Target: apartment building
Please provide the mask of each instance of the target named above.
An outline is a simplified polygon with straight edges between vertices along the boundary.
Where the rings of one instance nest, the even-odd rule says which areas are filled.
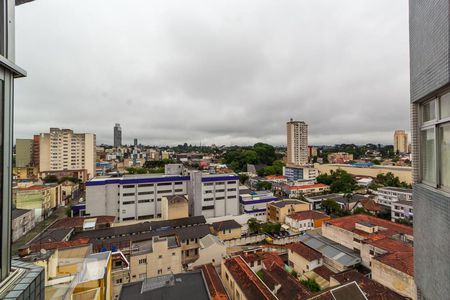
[[[178,175],[146,174],[140,175],[126,175],[122,177],[97,177],[86,182],[86,213],[91,216],[106,215],[116,216],[118,222],[133,220],[155,219],[162,218],[162,213],[161,202],[163,197],[187,194],[190,177]]]
[[[16,139],[16,162],[15,166],[21,168],[25,167],[29,167],[33,165],[33,140],[31,139]]]
[[[267,221],[280,223],[284,223],[286,216],[296,212],[303,211],[310,211],[310,203],[298,200],[280,200],[267,204]]]
[[[85,133],[75,133],[69,129],[50,128],[50,133],[41,133],[39,139],[39,170],[41,173],[62,171],[86,170],[86,178],[78,178],[84,181],[94,177],[96,169],[95,165],[96,161],[96,138],[95,134]]]
[[[394,133],[394,152],[396,153],[405,154],[403,153],[408,153],[408,136],[405,130],[396,130]]]
[[[283,176],[285,176],[288,181],[309,180],[315,180],[319,173],[318,169],[315,168],[311,166],[302,166],[288,165],[284,167],[283,168]]]
[[[308,142],[308,126],[305,122],[301,121],[294,121],[292,118],[287,124],[287,164],[292,165],[304,165],[308,164],[309,160]]]
[[[122,145],[122,129],[120,125],[121,124],[116,123],[114,127],[113,134],[113,144],[115,148],[120,148]]]
[[[377,203],[391,208],[391,220],[394,221],[402,219],[412,222],[414,213],[413,212],[413,191],[414,190],[410,189],[391,187],[387,187],[383,188],[379,188],[376,192],[378,196],[377,199]]]
[[[137,242],[133,243],[130,255],[130,274],[131,282],[142,280],[146,278],[175,273],[180,273],[182,270],[182,262],[181,245],[176,235],[162,237],[156,236],[149,240]]]
[[[197,171],[192,171],[190,177],[189,191],[190,209],[191,215],[203,215],[207,218],[217,217],[231,215],[239,215],[239,176],[233,173],[223,174],[210,174]]]
[[[269,191],[256,191],[258,192],[249,191],[248,193],[240,194],[240,204],[241,210],[240,208],[241,213],[248,214],[262,222],[266,222],[267,218],[267,204],[274,201],[280,200],[276,197],[275,197],[273,193]]]
[[[304,195],[307,195],[321,193],[329,191],[329,186],[324,184],[318,183],[314,184],[310,184],[297,186],[298,185],[283,185],[282,187],[282,191],[286,194],[287,194],[289,198],[298,198]]]

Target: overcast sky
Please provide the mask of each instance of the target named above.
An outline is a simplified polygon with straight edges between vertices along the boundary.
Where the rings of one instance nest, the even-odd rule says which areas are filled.
[[[360,143],[392,143],[394,129],[409,129],[409,84],[408,7],[407,0],[253,0],[205,0],[201,1],[149,0],[39,0],[16,8],[16,62],[28,72],[28,77],[16,81],[15,116],[15,138],[29,138],[35,133],[48,132],[49,127],[71,128],[78,132],[96,132],[98,143],[112,144],[114,122],[122,125],[124,142],[131,143],[134,137],[144,144],[156,145],[187,143],[198,144],[250,144],[261,141],[275,145],[286,144],[286,122],[291,118],[309,123],[309,144]]]

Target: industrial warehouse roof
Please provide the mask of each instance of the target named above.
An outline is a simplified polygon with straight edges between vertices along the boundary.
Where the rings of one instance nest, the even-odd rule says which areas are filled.
[[[306,234],[299,236],[299,240],[303,243],[319,252],[324,256],[339,263],[344,266],[349,267],[353,266],[361,262],[361,259],[359,255],[347,248],[341,245],[318,234]]]

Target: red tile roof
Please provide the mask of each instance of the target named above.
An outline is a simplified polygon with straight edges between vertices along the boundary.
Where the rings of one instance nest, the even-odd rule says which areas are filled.
[[[341,284],[343,284],[355,281],[359,285],[361,289],[366,295],[369,300],[395,300],[406,299],[382,285],[377,282],[366,277],[362,274],[355,270],[350,270],[337,274],[333,275],[332,277]]]
[[[390,237],[396,234],[402,234],[413,235],[413,231],[412,227],[406,225],[400,224],[383,219],[363,214],[358,214],[334,219],[326,222],[326,224],[330,224],[337,227],[356,233],[359,235],[364,236],[373,240],[381,239],[386,237]],[[379,232],[371,233],[367,233],[360,230],[355,229],[355,222],[367,222],[383,228],[377,231]]]
[[[286,247],[291,250],[305,259],[309,261],[317,260],[321,258],[322,254],[314,249],[306,245],[301,242],[291,244]]]
[[[251,269],[245,262],[242,257],[238,256],[225,260],[224,264],[226,268],[245,295],[248,300],[257,300],[266,299],[275,300],[277,299],[273,294],[268,288]]]
[[[285,185],[285,187],[289,190],[300,190],[316,188],[328,188],[328,185],[322,184],[311,184],[311,185],[293,186],[289,186]]]
[[[329,216],[321,212],[310,210],[311,211],[306,211],[296,212],[287,216],[298,221],[309,220],[316,220],[320,219],[329,218]]]
[[[214,267],[212,264],[206,264],[197,267],[194,269],[201,269],[205,278],[211,298],[213,300],[225,300],[229,299],[228,295],[223,285],[221,280]]]
[[[90,244],[89,243],[89,239],[87,238],[78,238],[80,239],[69,241],[60,241],[54,242],[40,243],[36,243],[29,246],[24,246],[23,248],[19,249],[19,256],[23,257],[28,255],[31,253],[38,252],[43,249],[48,250],[57,249],[61,249],[84,245]]]
[[[373,259],[377,260],[382,263],[410,276],[414,276],[414,267],[413,252],[397,252],[385,254],[374,258]]]
[[[263,265],[264,263],[265,268],[270,270],[274,265],[278,266],[282,268],[284,268],[284,262],[280,256],[275,252],[265,252],[263,260]]]
[[[336,274],[334,272],[324,265],[323,265],[319,267],[314,269],[313,272],[315,273],[324,279],[328,281],[329,281],[331,276]]]
[[[384,208],[380,205],[376,203],[373,199],[363,199],[365,200],[361,200],[360,202],[364,209],[365,209],[372,212],[380,212],[384,210]]]
[[[270,180],[282,180],[286,179],[286,176],[280,176],[272,175],[268,175],[270,176],[265,176],[265,179]]]
[[[70,217],[60,219],[56,221],[50,226],[49,225],[49,229],[70,228],[82,228],[85,219],[91,219],[96,218],[96,226],[101,225],[110,224],[114,222],[115,218],[115,216],[98,216],[94,217],[76,217],[68,218]]]
[[[278,265],[274,265],[270,270],[262,269],[263,274],[262,279],[267,286],[274,291],[275,285],[281,285],[281,288],[278,289],[276,293],[276,297],[281,300],[298,300],[305,299],[311,295],[311,292],[306,289],[302,284],[291,275]]]

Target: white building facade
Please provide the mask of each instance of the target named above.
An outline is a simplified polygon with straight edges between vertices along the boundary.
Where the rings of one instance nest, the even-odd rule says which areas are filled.
[[[309,159],[308,142],[308,126],[305,122],[299,121],[294,121],[292,118],[287,124],[287,164],[299,165],[303,165],[307,164]]]
[[[289,165],[285,167],[283,167],[283,176],[285,176],[288,181],[309,180],[315,180],[319,173],[318,169],[315,168],[311,166],[297,166]]]
[[[199,171],[192,171],[190,175],[189,193],[190,209],[190,214],[195,216],[199,215],[203,215],[207,218],[217,217],[231,215],[239,215],[239,176],[233,173],[227,174],[210,174]]]
[[[377,203],[385,206],[392,207],[393,203],[399,201],[411,201],[412,204],[412,190],[410,189],[391,187],[385,187],[383,188],[379,188],[376,193],[378,197],[377,198]]]
[[[242,214],[248,214],[262,222],[267,222],[267,203],[279,200],[278,198],[274,196],[272,192],[266,191],[260,191],[258,192],[251,192],[247,194],[240,194],[240,210]]]
[[[108,215],[115,216],[118,222],[133,220],[154,219],[161,218],[161,200],[163,196],[184,195],[188,193],[189,176],[156,174],[158,175],[144,174],[146,175],[138,175],[119,177],[103,178],[99,177],[86,182],[86,213],[91,216]]]

